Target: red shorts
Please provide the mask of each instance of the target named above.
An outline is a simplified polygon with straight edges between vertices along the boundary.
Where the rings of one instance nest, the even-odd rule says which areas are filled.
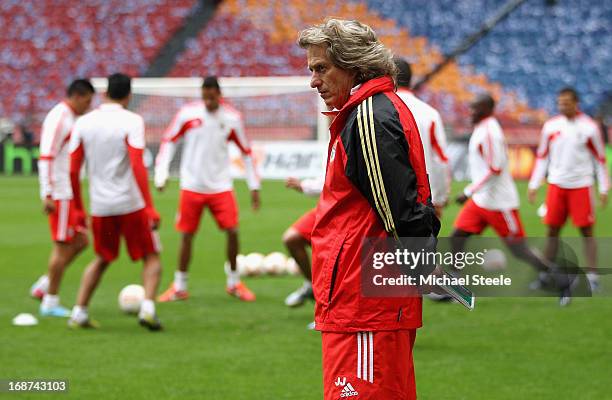
[[[233,191],[211,194],[205,194],[193,192],[182,189],[180,193],[179,208],[176,221],[176,228],[179,232],[186,233],[195,233],[198,228],[204,207],[209,208],[219,228],[223,230],[234,228],[238,226],[238,209],[236,199]]]
[[[156,254],[160,252],[161,246],[158,233],[152,229],[152,225],[144,208],[137,211],[127,214],[115,216],[92,217],[92,227],[95,252],[106,261],[110,262],[116,259],[119,253],[120,236],[124,236],[130,258],[135,261],[141,259],[148,254]]]
[[[412,351],[416,335],[416,330],[361,332],[346,333],[322,332],[322,351],[324,390],[324,400],[353,399],[382,400],[409,400],[416,399],[416,387]]]
[[[564,225],[569,214],[571,217],[574,225],[579,228],[592,226],[595,221],[592,191],[592,187],[585,187],[573,189],[564,189],[550,183],[548,187],[545,204],[547,210],[544,219],[544,224],[554,227],[560,227]]]
[[[75,211],[74,202],[73,200],[55,200],[55,211],[48,216],[52,239],[54,241],[68,243],[72,241],[77,232],[85,232],[86,228],[83,221],[79,221],[78,215]]]
[[[519,213],[517,209],[509,210],[490,210],[480,207],[474,203],[472,199],[469,199],[461,210],[454,224],[455,228],[474,234],[479,234],[489,225],[493,228],[500,237],[521,238],[525,235]]]
[[[306,241],[311,242],[312,231],[314,226],[316,215],[316,209],[312,209],[300,217],[291,227],[296,230]]]

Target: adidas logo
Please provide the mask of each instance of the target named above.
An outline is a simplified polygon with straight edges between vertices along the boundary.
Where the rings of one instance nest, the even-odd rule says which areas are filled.
[[[340,395],[341,398],[353,397],[358,395],[358,392],[353,388],[351,384],[346,382],[346,378],[344,377],[341,379],[339,376],[335,382],[334,382],[336,386],[342,386],[343,388]]]
[[[354,390],[354,389],[350,383],[347,383],[344,387],[341,393],[340,397],[343,398],[351,397],[359,395],[358,394],[358,392]]]

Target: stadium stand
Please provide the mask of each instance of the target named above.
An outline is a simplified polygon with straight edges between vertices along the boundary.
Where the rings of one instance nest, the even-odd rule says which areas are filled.
[[[612,32],[610,25],[612,18],[612,3],[591,1],[530,1],[524,3],[473,48],[458,59],[461,66],[469,66],[527,99],[532,107],[544,109],[551,114],[555,111],[555,94],[558,88],[568,85],[575,86],[582,95],[582,104],[587,111],[594,112],[601,95],[612,87],[612,76],[609,72],[609,67],[612,63],[612,53],[609,49]],[[446,53],[456,47],[462,39],[480,26],[485,18],[491,15],[504,4],[507,0],[442,0],[438,1],[414,0],[407,2],[400,0],[367,0],[368,5],[379,12],[381,16],[392,19],[409,29],[412,34],[425,37]]]
[[[76,76],[103,76],[111,72],[121,71],[135,75],[142,73],[162,45],[166,42],[195,4],[195,0],[175,0],[171,2],[160,0],[135,0],[126,2],[118,0],[84,0],[76,2],[69,2],[22,0],[8,0],[0,2],[0,80],[3,84],[3,95],[0,99],[0,114],[19,122],[26,118],[33,119],[35,124],[62,95],[65,85]]]
[[[554,110],[556,89],[566,84],[574,84],[581,93],[587,110],[592,112],[612,85],[607,68],[612,62],[609,46],[612,3],[588,1],[558,2],[552,7],[544,0],[525,3],[468,52],[447,66],[426,85],[419,95],[440,109],[451,132],[463,133],[468,130],[467,103],[476,91],[491,91],[499,102],[498,111],[512,143],[532,142],[538,125]],[[201,76],[209,73],[224,76],[282,76],[307,74],[304,52],[295,45],[296,30],[320,21],[321,15],[358,19],[375,27],[384,43],[411,62],[417,78],[430,70],[467,35],[475,30],[506,1],[502,0],[443,0],[434,2],[425,0],[372,0],[337,2],[329,0],[286,1],[282,0],[224,0],[212,20],[201,29],[183,40],[169,76]],[[0,76],[5,93],[0,100],[0,116],[35,127],[41,116],[61,96],[65,84],[74,76],[101,76],[119,70],[135,75],[143,75],[197,5],[199,0],[135,0],[130,2],[94,0],[67,3],[44,0],[7,0],[0,3]],[[235,105],[249,118],[260,118],[251,125],[270,126],[254,102]],[[298,101],[295,106],[279,103],[286,118],[300,118],[300,107],[311,103]]]

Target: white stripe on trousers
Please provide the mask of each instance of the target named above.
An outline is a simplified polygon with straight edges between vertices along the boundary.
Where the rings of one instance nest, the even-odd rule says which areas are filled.
[[[57,240],[62,241],[66,240],[68,224],[69,204],[69,200],[59,200],[59,210],[57,231]]]
[[[365,380],[373,384],[374,378],[374,362],[373,358],[374,354],[373,343],[373,332],[357,332],[357,378]]]

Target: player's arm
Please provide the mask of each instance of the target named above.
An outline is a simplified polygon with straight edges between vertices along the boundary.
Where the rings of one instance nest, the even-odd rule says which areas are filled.
[[[132,171],[138,187],[145,203],[145,209],[154,229],[158,228],[160,220],[160,216],[154,207],[149,188],[148,177],[147,171],[143,159],[143,155],[145,146],[144,125],[142,118],[139,118],[138,123],[129,132],[126,138],[127,149]]]
[[[155,160],[154,177],[154,183],[156,188],[162,192],[169,176],[169,168],[176,151],[176,144],[189,129],[202,125],[201,119],[189,119],[184,116],[181,109],[175,116],[163,135],[159,150]]]
[[[503,159],[504,145],[503,141],[498,139],[494,139],[493,135],[488,131],[483,141],[478,147],[478,151],[483,159],[484,159],[488,167],[486,174],[477,182],[473,182],[464,189],[463,194],[457,198],[458,203],[463,203],[475,193],[482,190],[485,190],[490,184],[492,177],[500,175],[502,170],[501,164]]]
[[[43,203],[43,209],[46,214],[52,213],[55,209],[55,205],[52,198],[53,186],[52,174],[53,168],[53,164],[59,150],[60,145],[63,141],[62,134],[62,115],[50,115],[45,118],[43,123],[39,148],[40,154],[38,162],[38,171],[40,191],[40,196]]]
[[[432,198],[436,207],[443,207],[447,204],[450,193],[451,179],[451,172],[449,162],[446,153],[446,137],[442,120],[438,112],[432,122],[429,133],[432,150],[431,167],[429,172],[430,176],[430,183],[432,194]]]
[[[528,200],[530,203],[534,203],[537,195],[537,191],[545,178],[548,167],[549,161],[550,143],[551,137],[548,132],[546,125],[545,125],[542,131],[540,140],[536,154],[536,161],[528,185]]]
[[[244,164],[246,177],[247,185],[251,193],[251,202],[253,210],[259,209],[260,205],[260,200],[259,193],[261,186],[260,178],[257,173],[250,144],[247,138],[244,130],[244,126],[241,120],[237,119],[234,123],[229,135],[228,140],[234,142],[240,150]]]
[[[76,212],[81,226],[86,226],[86,215],[82,199],[80,180],[80,172],[85,158],[85,154],[83,144],[81,139],[77,120],[72,131],[69,144],[70,162],[70,178],[73,195],[73,200]]]
[[[605,146],[599,129],[594,123],[593,125],[591,133],[587,142],[587,146],[592,155],[595,166],[601,205],[606,206],[608,198],[608,193],[610,186],[610,181],[608,173],[605,151]]]
[[[359,190],[367,200],[380,219],[385,230],[393,237],[428,237],[437,235],[439,228],[439,222],[434,214],[433,208],[418,201],[418,185],[423,183],[417,180],[417,173],[411,164],[409,148],[400,120],[384,109],[379,112],[383,114],[379,118],[376,113],[369,109],[372,104],[366,101],[358,107],[356,120],[351,122],[342,133],[342,138],[347,154],[345,173],[348,178]],[[412,133],[418,136],[418,132]]]

